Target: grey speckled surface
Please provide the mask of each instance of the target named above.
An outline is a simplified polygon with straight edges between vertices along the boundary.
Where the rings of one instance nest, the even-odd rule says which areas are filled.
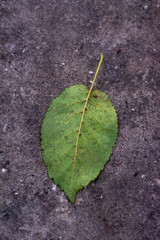
[[[160,0],[154,0],[105,0],[88,0],[84,1],[80,0],[44,0],[1,0],[0,5],[0,72],[1,94],[1,122],[0,199],[0,240],[147,240],[157,240],[160,233],[160,172],[158,159],[159,155],[158,143],[160,139],[160,131],[158,123],[159,103],[158,94],[160,79],[160,54],[159,50],[160,42]],[[42,158],[42,153],[40,143],[40,126],[46,110],[51,101],[65,88],[74,84],[82,83],[89,87],[93,76],[88,73],[96,69],[100,52],[104,52],[104,61],[95,87],[106,92],[111,98],[119,116],[119,135],[110,161],[101,173],[98,179],[77,194],[76,202],[72,205],[64,195],[48,176]]]

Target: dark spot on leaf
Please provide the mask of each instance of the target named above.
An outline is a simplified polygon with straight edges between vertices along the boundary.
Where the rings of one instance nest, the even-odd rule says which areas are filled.
[[[87,108],[84,109],[87,111]]]
[[[79,134],[79,138],[81,135],[82,134]]]
[[[96,95],[92,96],[95,98],[98,98],[98,96]]]

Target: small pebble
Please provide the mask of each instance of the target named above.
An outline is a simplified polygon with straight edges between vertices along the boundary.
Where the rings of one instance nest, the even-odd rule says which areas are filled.
[[[89,71],[89,75],[90,73],[92,76],[93,72],[94,71]]]
[[[2,173],[6,173],[7,171],[7,169],[3,168],[2,167],[2,171],[1,169]]]
[[[53,185],[52,188],[53,191],[56,191],[56,185]]]
[[[65,63],[63,62],[60,64],[63,66],[65,66]]]
[[[155,179],[158,185],[160,185],[160,179]]]
[[[145,11],[148,7],[146,4],[144,7]]]
[[[133,108],[130,110],[135,111],[135,109]]]

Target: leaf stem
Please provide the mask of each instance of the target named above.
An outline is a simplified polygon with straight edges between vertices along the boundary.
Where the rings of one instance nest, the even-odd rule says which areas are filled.
[[[90,88],[89,92],[91,92],[96,79],[101,65],[103,60],[103,55],[101,52],[101,56],[98,67],[97,68],[94,78],[94,79]]]

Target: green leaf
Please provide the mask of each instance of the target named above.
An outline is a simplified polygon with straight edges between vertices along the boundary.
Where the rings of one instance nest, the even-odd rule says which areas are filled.
[[[93,86],[103,58],[101,53],[101,59],[98,67],[91,87],[89,91],[84,85],[76,85],[66,88],[58,97],[53,100],[48,109],[42,124],[41,135],[41,143],[43,151],[43,158],[47,168],[49,177],[54,179],[55,183],[65,192],[72,203],[75,201],[75,197],[77,192],[96,178],[104,167],[110,156],[117,137],[118,128],[118,124],[116,111],[108,95],[100,90],[96,90],[92,91]]]

